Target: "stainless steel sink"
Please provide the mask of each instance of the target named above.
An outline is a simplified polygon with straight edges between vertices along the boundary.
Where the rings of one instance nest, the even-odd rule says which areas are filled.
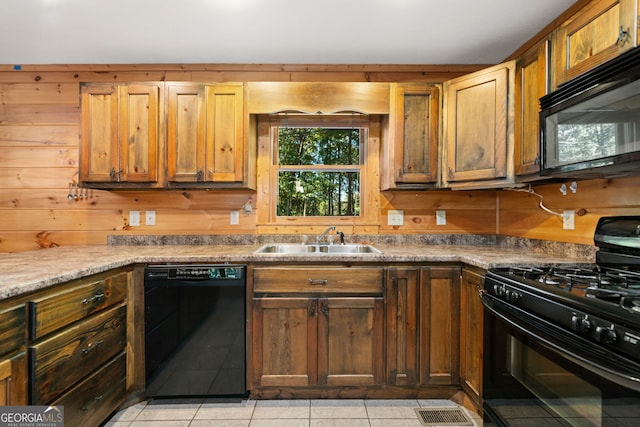
[[[371,245],[365,244],[306,244],[284,243],[273,243],[264,245],[255,251],[256,254],[297,254],[310,255],[315,254],[320,255],[325,254],[380,254],[383,252]]]

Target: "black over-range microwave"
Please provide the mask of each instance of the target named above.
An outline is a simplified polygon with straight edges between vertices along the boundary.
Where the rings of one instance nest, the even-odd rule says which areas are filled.
[[[540,115],[542,160],[540,174],[544,176],[568,178],[605,178],[640,174],[640,48],[635,48],[566,83],[540,99],[541,111]]]

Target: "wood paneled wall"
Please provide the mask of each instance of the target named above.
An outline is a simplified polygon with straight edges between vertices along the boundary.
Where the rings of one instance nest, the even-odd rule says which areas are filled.
[[[540,198],[534,195],[515,191],[501,191],[497,192],[498,216],[497,233],[504,235],[593,245],[593,235],[598,219],[603,216],[622,215],[640,215],[640,177],[578,181],[576,194],[568,190],[565,196],[560,191],[561,183],[539,185],[532,189],[543,197],[543,205],[548,208],[561,214],[563,210],[572,210],[576,212],[574,230],[564,230],[562,218],[548,213],[539,207]],[[564,183],[569,187],[572,181],[567,179]]]
[[[229,210],[241,210],[247,199],[256,197],[253,191],[174,190],[170,191],[115,191],[89,190],[86,198],[69,199],[69,185],[78,181],[80,119],[79,86],[80,81],[136,81],[169,80],[214,82],[235,81],[319,81],[440,82],[475,70],[484,66],[304,65],[60,65],[23,66],[19,71],[7,65],[0,65],[0,252],[12,252],[66,245],[105,244],[109,234],[251,234],[257,232],[256,210],[250,214],[240,213],[240,225],[229,225]],[[380,193],[380,227],[352,231],[374,233],[500,233],[509,235],[584,243],[589,243],[598,215],[638,212],[638,197],[634,192],[638,179],[581,182],[577,193],[562,197],[557,190],[560,184],[539,187],[549,207],[557,209],[585,209],[588,214],[576,218],[576,231],[564,232],[556,219],[537,208],[537,197],[502,191],[396,191]],[[405,225],[400,227],[387,226],[388,209],[403,209],[405,214]],[[130,227],[129,210],[140,210],[142,218],[141,227]],[[279,233],[315,232],[317,227],[293,227],[274,230]],[[447,225],[435,226],[435,210],[447,210]],[[144,212],[155,210],[157,226],[144,225]]]

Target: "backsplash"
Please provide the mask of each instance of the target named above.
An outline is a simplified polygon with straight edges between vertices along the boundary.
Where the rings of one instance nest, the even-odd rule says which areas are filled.
[[[495,246],[516,249],[534,253],[575,258],[595,259],[596,246],[504,236],[487,235],[427,234],[403,235],[396,235],[345,235],[345,240],[350,243],[370,243],[374,245],[410,245],[415,246],[426,245]],[[200,245],[259,245],[275,242],[296,243],[301,241],[301,235],[295,235],[287,234],[285,235],[112,235],[108,236],[108,245],[115,246],[139,246]]]

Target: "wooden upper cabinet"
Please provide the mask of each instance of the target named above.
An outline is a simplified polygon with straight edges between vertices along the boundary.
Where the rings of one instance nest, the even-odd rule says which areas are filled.
[[[110,182],[116,178],[115,172],[120,169],[119,164],[118,115],[118,87],[114,85],[90,84],[81,86],[81,147],[80,180],[84,182]]]
[[[519,176],[539,173],[540,165],[540,122],[539,118],[540,108],[539,99],[548,93],[548,41],[546,40],[523,55],[516,64],[515,99],[515,143],[514,150],[515,174]]]
[[[204,180],[205,149],[205,89],[204,85],[184,83],[186,84],[170,84],[168,88],[167,129],[167,161],[168,180],[176,182],[192,182]]]
[[[84,183],[107,183],[111,184],[128,183],[156,183],[158,179],[158,147],[160,92],[160,85],[155,83],[117,84],[95,84],[83,84],[81,88],[82,125],[80,179]]]
[[[513,180],[513,123],[514,113],[513,90],[515,66],[515,61],[510,61],[444,83],[445,109],[445,134],[444,138],[445,162],[444,181],[451,187],[473,187],[503,185]]]
[[[391,98],[389,125],[389,136],[383,147],[383,160],[381,164],[381,189],[421,188],[434,187],[437,182],[438,160],[439,91],[437,87],[421,84],[391,84]]]
[[[156,182],[158,178],[158,152],[159,112],[159,95],[160,89],[158,85],[136,84],[129,84],[119,88],[120,92],[119,113],[120,169],[122,173],[120,180],[130,182]]]
[[[553,48],[554,66],[552,89],[557,89],[559,85],[617,56],[621,53],[637,45],[638,33],[637,22],[638,0],[594,0],[564,23],[557,31]]]
[[[245,132],[243,90],[242,85],[208,85],[188,84],[170,84],[168,88],[168,118],[167,122],[168,164],[168,181],[175,183],[242,183],[245,179]]]
[[[206,179],[217,182],[239,182],[243,180],[244,151],[243,90],[242,86],[208,86],[207,91],[207,123],[206,144],[207,148],[206,157]]]

